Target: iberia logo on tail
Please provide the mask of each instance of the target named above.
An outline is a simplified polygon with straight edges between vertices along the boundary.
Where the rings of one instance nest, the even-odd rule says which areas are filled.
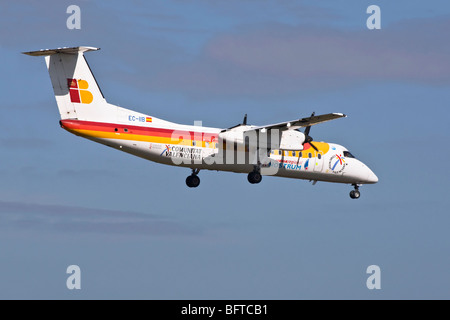
[[[93,100],[93,96],[91,92],[87,90],[89,86],[88,82],[84,80],[78,79],[67,79],[68,83],[68,87],[70,92],[70,98],[72,103],[77,103],[90,104]]]

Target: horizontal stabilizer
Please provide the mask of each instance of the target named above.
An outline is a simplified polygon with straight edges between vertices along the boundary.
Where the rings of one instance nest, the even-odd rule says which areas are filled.
[[[69,54],[76,54],[80,52],[83,53],[89,51],[95,51],[100,50],[100,48],[90,47],[81,46],[77,47],[69,47],[71,48],[66,47],[54,49],[42,49],[38,51],[23,52],[23,54],[26,54],[32,56],[47,56],[60,53]]]

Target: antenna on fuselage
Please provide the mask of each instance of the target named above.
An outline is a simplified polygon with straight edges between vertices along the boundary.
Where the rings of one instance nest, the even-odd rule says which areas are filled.
[[[245,114],[243,122],[243,125],[247,125],[247,114]]]

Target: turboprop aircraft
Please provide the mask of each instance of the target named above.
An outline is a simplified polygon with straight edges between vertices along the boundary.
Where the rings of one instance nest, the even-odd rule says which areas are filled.
[[[247,114],[242,123],[227,129],[205,127],[179,124],[110,104],[106,101],[84,56],[84,52],[100,50],[98,48],[81,46],[33,51],[23,53],[32,56],[44,56],[49,73],[61,119],[60,126],[71,133],[145,159],[164,164],[190,168],[192,172],[186,179],[186,185],[192,189],[200,185],[199,170],[210,170],[225,171],[248,174],[248,181],[253,184],[260,183],[264,175],[311,180],[314,184],[319,181],[349,184],[355,188],[349,193],[351,198],[356,199],[360,197],[359,187],[363,184],[372,184],[377,182],[378,178],[364,163],[357,159],[344,147],[336,143],[315,142],[310,135],[310,126],[347,116],[341,113],[333,113],[311,116],[290,121],[262,126],[247,125]],[[302,133],[299,128],[305,128]]]

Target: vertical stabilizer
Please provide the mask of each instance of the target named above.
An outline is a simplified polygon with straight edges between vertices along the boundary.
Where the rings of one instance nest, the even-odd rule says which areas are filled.
[[[67,119],[74,119],[92,121],[102,121],[107,122],[116,120],[117,107],[107,103],[87,62],[84,56],[84,52],[100,50],[98,48],[90,47],[73,47],[71,48],[48,49],[23,53],[32,56],[45,56],[46,63],[50,76],[60,114],[62,120]]]

